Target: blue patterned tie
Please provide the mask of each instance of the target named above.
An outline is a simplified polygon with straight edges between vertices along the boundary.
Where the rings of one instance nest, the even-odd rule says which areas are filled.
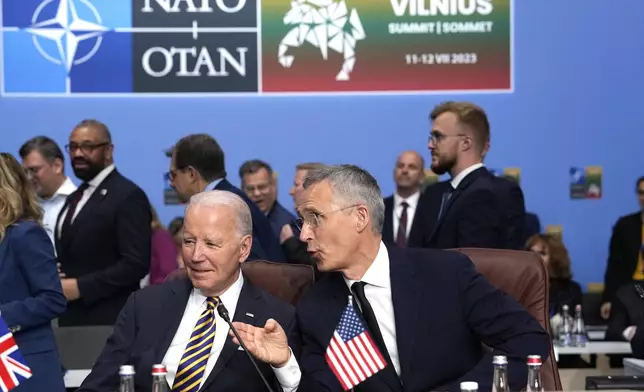
[[[172,390],[178,392],[195,392],[198,390],[205,372],[207,362],[213,345],[216,329],[216,321],[215,314],[216,308],[219,303],[219,298],[208,297],[206,310],[201,315],[193,330],[192,334],[179,363]]]

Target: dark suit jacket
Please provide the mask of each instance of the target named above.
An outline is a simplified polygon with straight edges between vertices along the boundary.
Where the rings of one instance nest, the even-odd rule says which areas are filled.
[[[289,224],[296,219],[294,215],[285,208],[278,202],[276,201],[268,214],[266,215],[273,230],[275,235],[279,239],[283,226]]]
[[[612,341],[624,341],[623,331],[630,326],[641,324],[644,320],[644,300],[635,287],[638,285],[644,294],[644,285],[633,283],[622,285],[616,292],[613,298],[610,316],[608,322],[608,327],[605,340]]]
[[[525,232],[523,242],[524,245],[531,236],[541,233],[541,225],[540,220],[537,214],[530,212],[526,212],[525,217]]]
[[[66,304],[56,266],[53,246],[44,229],[35,222],[22,221],[7,228],[4,239],[0,242],[0,313],[12,333],[27,364],[32,370],[32,377],[20,384],[19,390],[26,392],[38,392],[43,391],[64,392],[64,386],[62,369],[54,336],[50,322],[64,312]]]
[[[131,363],[136,369],[135,384],[136,391],[150,391],[152,382],[151,371],[153,365],[161,363],[179,326],[192,289],[192,283],[186,278],[161,285],[151,286],[133,294],[120,314],[112,336],[107,340],[106,345],[94,366],[90,375],[86,378],[78,392],[112,392],[118,389],[119,381],[118,369],[122,365]],[[200,392],[226,392],[263,391],[265,387],[245,352],[239,350],[229,335],[223,349],[212,371],[207,378]],[[287,331],[297,332],[295,322],[295,310],[293,306],[277,299],[266,292],[254,286],[246,279],[239,297],[233,320],[247,323],[258,326],[263,326],[269,318],[273,318]],[[258,361],[258,365],[264,376],[278,388],[274,373],[270,366]],[[297,344],[292,344],[293,351],[297,353],[298,348]],[[254,314],[253,319],[246,314]]]
[[[525,209],[523,195],[519,186],[511,180],[495,176],[484,167],[472,171],[463,179],[446,204],[438,221],[438,217],[443,193],[449,186],[449,182],[445,181],[428,187],[421,197],[417,214],[422,214],[422,221],[419,231],[424,234],[422,240],[416,236],[410,240],[410,246],[443,249],[466,247],[505,249],[523,249],[524,222]]]
[[[604,286],[603,301],[612,301],[616,291],[620,287],[632,281],[633,274],[637,265],[639,253],[642,251],[642,218],[641,212],[631,214],[621,217],[614,226],[610,242],[609,254],[604,281]]]
[[[393,224],[394,196],[392,195],[384,199],[385,213],[383,229],[382,236],[383,242],[387,244],[395,244],[396,238],[396,234],[393,230]],[[420,223],[420,219],[418,219],[418,207],[417,205],[414,215],[412,223],[411,229],[408,235],[408,244],[410,237],[420,235],[422,233],[415,233],[422,230]]]
[[[276,236],[266,216],[257,206],[254,202],[250,200],[246,194],[238,188],[234,186],[224,178],[215,187],[216,190],[225,190],[236,194],[242,198],[248,205],[251,212],[253,224],[253,242],[250,254],[248,260],[265,260],[277,262],[282,262],[287,260],[283,253],[279,241],[279,237]]]
[[[58,222],[56,228],[56,244],[58,251],[58,258],[67,277],[77,279],[81,298],[68,304],[67,311],[59,320],[59,326],[100,325],[113,325],[119,312],[132,292],[140,288],[140,280],[150,271],[151,249],[151,215],[149,201],[142,189],[114,169],[102,182],[76,216],[69,233],[58,239]],[[67,209],[65,205],[58,217],[59,223]]]
[[[509,357],[508,376],[511,390],[523,389],[527,378],[526,357],[532,354],[541,355],[544,362],[549,353],[550,338],[537,321],[519,304],[505,293],[494,288],[474,267],[469,258],[457,252],[437,250],[388,247],[392,296],[398,349],[401,367],[402,386],[387,368],[361,384],[359,391],[386,392],[390,391],[421,392],[444,390],[458,392],[460,381],[475,381],[479,383],[479,390],[490,390],[493,377],[492,356],[501,353]],[[325,351],[347,302],[349,291],[340,273],[332,273],[319,281],[299,303],[297,313],[302,341],[300,365],[303,370],[303,377],[299,389],[303,391],[342,391],[341,386],[325,361]],[[495,352],[488,352],[482,347],[481,342],[493,348]]]

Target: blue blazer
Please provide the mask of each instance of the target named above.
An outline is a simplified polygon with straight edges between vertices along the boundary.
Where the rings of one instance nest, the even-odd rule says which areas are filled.
[[[32,369],[32,377],[19,385],[14,392],[65,391],[62,368],[52,328],[50,322],[65,311],[67,302],[63,294],[60,280],[57,270],[53,246],[44,229],[36,222],[22,221],[7,228],[4,239],[0,242],[0,313],[12,333],[27,364]]]
[[[505,293],[495,288],[476,270],[467,256],[453,251],[407,248],[403,249],[391,246],[387,248],[390,261],[390,276],[397,345],[401,370],[400,379],[391,365],[356,387],[357,392],[393,392],[460,391],[459,383],[463,381],[477,381],[481,391],[490,391],[493,375],[492,355],[503,354],[508,356],[508,380],[512,391],[524,388],[527,377],[526,356],[540,354],[545,362],[549,354],[550,338],[537,321],[519,304]],[[350,293],[340,273],[327,273],[298,303],[297,316],[302,341],[299,362],[303,375],[299,390],[310,392],[341,392],[341,387],[325,360],[325,353]],[[481,343],[493,349],[487,352]]]
[[[279,241],[279,237],[275,234],[267,217],[254,202],[250,200],[246,194],[238,188],[234,186],[224,178],[216,185],[214,189],[228,191],[236,194],[242,198],[247,204],[251,212],[253,227],[253,242],[248,261],[255,260],[266,260],[276,262],[285,262],[286,260]]]

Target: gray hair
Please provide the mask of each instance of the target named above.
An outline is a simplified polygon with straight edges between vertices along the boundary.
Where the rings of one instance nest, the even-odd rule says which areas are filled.
[[[360,204],[365,205],[371,217],[373,231],[377,234],[382,233],[385,215],[382,194],[376,179],[367,171],[355,165],[345,165],[327,166],[325,165],[309,171],[303,185],[305,189],[319,182],[326,181],[330,183],[333,194],[335,204],[343,204],[337,206],[341,208],[355,204]]]
[[[191,197],[186,206],[186,212],[192,206],[203,206],[208,207],[227,206],[233,209],[236,215],[236,230],[240,238],[246,235],[252,235],[253,228],[252,223],[252,218],[250,209],[245,201],[239,196],[229,191],[213,190],[199,193]]]

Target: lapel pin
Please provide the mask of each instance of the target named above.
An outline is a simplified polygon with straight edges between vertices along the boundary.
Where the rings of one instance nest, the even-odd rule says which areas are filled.
[[[103,198],[107,193],[107,189],[101,189],[100,193]]]

